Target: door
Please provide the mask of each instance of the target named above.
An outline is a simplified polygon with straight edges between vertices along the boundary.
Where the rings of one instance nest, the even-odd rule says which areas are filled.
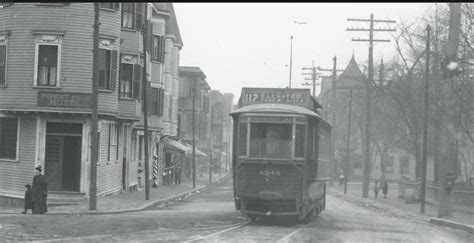
[[[62,190],[69,191],[79,191],[80,183],[80,172],[81,150],[81,137],[73,136],[66,136],[63,138],[64,142],[63,165],[62,170]]]
[[[58,191],[62,190],[62,186],[63,154],[64,140],[62,136],[55,136],[47,135],[46,139],[45,160],[45,178],[48,184],[48,190],[53,191]]]
[[[82,124],[68,123],[62,123],[48,122],[46,129],[45,154],[45,178],[48,184],[48,189],[51,191],[80,191],[81,164],[82,138]]]

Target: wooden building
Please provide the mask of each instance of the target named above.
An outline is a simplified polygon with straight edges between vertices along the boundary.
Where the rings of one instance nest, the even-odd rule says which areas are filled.
[[[41,165],[52,195],[66,193],[88,198],[90,166],[90,137],[92,78],[94,3],[23,3],[3,4],[0,13],[0,199],[23,199],[24,184],[31,184],[35,167]],[[99,78],[99,159],[97,167],[97,191],[99,195],[136,190],[142,185],[143,177],[144,141],[141,85],[144,60],[142,26],[147,23],[149,31],[146,38],[149,48],[150,57],[147,63],[149,89],[150,169],[154,167],[151,154],[158,154],[157,163],[162,161],[163,136],[177,136],[178,71],[179,53],[183,45],[172,3],[152,3],[132,3],[100,3],[99,60],[98,66]],[[148,19],[143,18],[148,10]]]

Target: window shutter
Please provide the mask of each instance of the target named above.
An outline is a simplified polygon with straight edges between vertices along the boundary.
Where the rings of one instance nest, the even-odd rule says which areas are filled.
[[[164,36],[160,36],[159,58],[159,61],[164,64],[165,54],[165,38]]]
[[[111,66],[111,76],[110,74],[111,80],[111,86],[110,86],[112,91],[114,91],[116,90],[117,76],[118,55],[118,51],[114,51],[116,50],[112,51]]]
[[[140,99],[140,95],[142,87],[141,84],[141,66],[136,64],[134,65],[133,76],[134,76],[133,81],[133,97],[137,99]]]
[[[152,114],[152,105],[153,93],[153,89],[149,88],[151,87],[151,82],[147,82],[148,87],[147,85],[148,91],[147,89],[148,93],[147,91],[148,98],[147,103],[148,101],[148,113],[151,114]]]
[[[147,43],[146,41],[147,51],[148,51],[152,50],[153,40],[153,27],[151,22],[148,22],[147,25],[147,33],[146,31],[147,35],[146,37],[147,39],[146,38]]]
[[[160,109],[159,114],[161,116],[163,116],[164,104],[164,89],[162,88],[160,88],[159,101],[159,111]]]

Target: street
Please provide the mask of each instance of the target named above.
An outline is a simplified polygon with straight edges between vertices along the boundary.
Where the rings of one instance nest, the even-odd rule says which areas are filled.
[[[132,213],[101,215],[4,215],[0,216],[0,241],[27,241],[50,240],[50,242],[84,242],[147,241],[208,242],[468,242],[474,236],[466,232],[433,225],[418,219],[395,214],[383,214],[372,208],[359,205],[331,195],[327,195],[327,208],[323,213],[308,224],[297,223],[289,219],[275,220],[260,220],[253,224],[234,209],[232,194],[232,181],[228,177],[220,183],[215,183],[199,194],[180,202],[159,206],[151,210]]]

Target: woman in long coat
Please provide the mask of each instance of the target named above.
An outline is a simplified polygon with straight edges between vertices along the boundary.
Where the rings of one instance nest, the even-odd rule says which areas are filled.
[[[35,168],[35,175],[33,179],[32,187],[31,191],[31,195],[33,202],[33,213],[36,214],[43,214],[47,212],[47,204],[46,200],[48,191],[47,188],[47,183],[44,176],[41,173],[41,166],[39,166]]]

